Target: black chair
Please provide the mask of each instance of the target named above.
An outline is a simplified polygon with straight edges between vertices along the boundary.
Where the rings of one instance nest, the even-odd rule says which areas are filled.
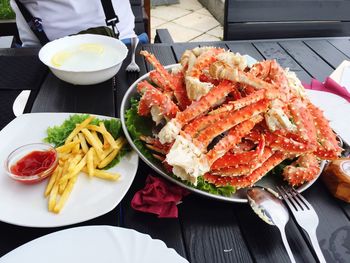
[[[154,40],[155,43],[165,43],[170,44],[174,43],[174,41],[169,32],[168,29],[156,29],[156,34]]]
[[[139,35],[143,33],[147,33],[148,36],[150,36],[150,0],[130,0],[131,7],[135,17],[135,29],[134,29],[136,34]]]
[[[5,36],[13,36],[12,45],[10,46],[12,46],[16,43],[20,42],[19,37],[19,35],[17,27],[15,22],[4,22],[0,23],[0,37]]]
[[[313,37],[323,37],[346,36],[350,36],[350,0],[259,0],[226,0],[225,5],[224,30],[224,40],[238,40],[261,39],[286,38]]]

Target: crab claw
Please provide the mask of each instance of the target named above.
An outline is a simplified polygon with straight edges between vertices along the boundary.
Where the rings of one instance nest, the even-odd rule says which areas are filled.
[[[285,179],[286,180],[293,186],[297,186],[302,184],[305,182],[311,181],[313,179],[320,173],[320,164],[315,155],[310,153],[309,154],[305,154],[298,157],[298,158],[295,162],[290,165],[286,166],[283,170],[283,175]]]
[[[170,119],[174,118],[179,110],[175,103],[167,96],[154,87],[146,81],[143,81],[138,84],[137,88],[140,93],[143,93],[139,103],[138,110],[138,114],[141,116],[147,116],[150,112],[152,115],[152,119],[158,124],[163,117]]]

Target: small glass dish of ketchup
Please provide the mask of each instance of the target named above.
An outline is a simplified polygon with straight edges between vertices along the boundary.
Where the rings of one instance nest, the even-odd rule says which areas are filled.
[[[29,184],[36,183],[41,181],[52,174],[56,168],[58,163],[58,155],[54,147],[48,144],[42,143],[34,143],[32,144],[28,144],[20,147],[11,152],[5,162],[5,168],[6,172],[11,178],[20,182]]]

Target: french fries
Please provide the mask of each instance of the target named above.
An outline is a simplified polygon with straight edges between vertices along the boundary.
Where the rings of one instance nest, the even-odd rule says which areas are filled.
[[[48,199],[48,211],[55,213],[60,213],[74,188],[80,172],[84,172],[90,177],[95,177],[112,181],[116,181],[120,179],[120,174],[116,173],[111,173],[102,169],[112,162],[126,142],[125,137],[119,137],[116,141],[113,137],[107,130],[102,121],[98,126],[90,124],[94,117],[89,117],[84,121],[76,126],[76,127],[67,138],[64,145],[56,148],[59,156],[58,166],[52,175],[49,180],[44,194]]]

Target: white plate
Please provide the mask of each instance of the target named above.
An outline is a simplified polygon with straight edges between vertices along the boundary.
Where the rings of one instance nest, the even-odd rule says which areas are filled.
[[[311,90],[307,90],[307,94],[313,104],[314,104],[318,107],[324,111],[324,114],[327,119],[330,120],[330,126],[348,143],[350,143],[350,129],[349,125],[350,121],[350,103],[341,97],[337,95],[327,92]]]
[[[128,263],[159,263],[163,262],[172,263],[182,263],[189,262],[177,254],[175,250],[167,247],[163,241],[153,239],[148,235],[140,233],[134,230],[108,226],[84,226],[65,230],[53,233],[34,240],[8,253],[0,259],[0,263],[15,263],[28,261],[38,263],[52,263],[73,262],[96,263],[94,262],[105,263],[119,262]]]
[[[56,125],[61,125],[72,113],[36,113],[20,115],[0,131],[0,162],[2,163],[0,167],[0,221],[22,226],[33,227],[55,227],[73,224],[85,221],[102,215],[110,211],[117,206],[128,190],[135,176],[138,165],[138,157],[136,153],[132,152],[124,157],[119,164],[109,170],[119,172],[122,177],[120,181],[114,182],[107,181],[96,178],[91,179],[84,175],[79,176],[78,180],[65,206],[59,215],[48,212],[47,205],[47,200],[44,196],[44,190],[46,186],[46,181],[33,185],[25,185],[15,181],[5,174],[3,163],[11,151],[20,146],[28,143],[41,142],[47,136],[46,132],[47,128]],[[97,116],[102,119],[110,119],[109,117]]]

